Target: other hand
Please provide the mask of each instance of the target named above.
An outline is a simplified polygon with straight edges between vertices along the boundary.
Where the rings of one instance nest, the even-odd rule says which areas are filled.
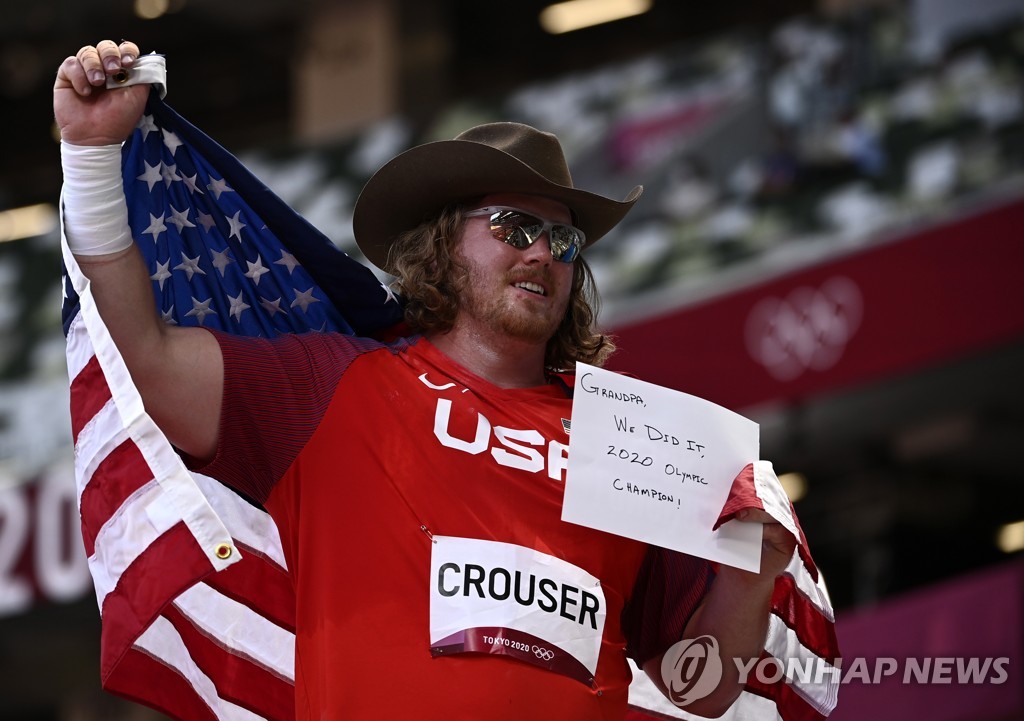
[[[758,523],[763,524],[763,530],[760,571],[759,576],[763,579],[772,581],[786,569],[792,557],[797,542],[792,533],[763,510],[748,508],[738,512],[735,519],[741,522]]]

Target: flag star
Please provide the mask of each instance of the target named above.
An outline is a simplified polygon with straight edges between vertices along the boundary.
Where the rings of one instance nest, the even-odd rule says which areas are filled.
[[[242,300],[243,291],[239,291],[238,296],[236,297],[227,296],[230,304],[229,315],[236,318],[236,321],[241,322],[241,313],[245,310],[251,307]]]
[[[164,214],[158,217],[154,215],[150,214],[150,225],[143,231],[144,235],[146,233],[152,234],[154,242],[157,242],[159,234],[165,232],[167,229],[164,223],[165,218]]]
[[[165,311],[161,311],[161,318],[164,323],[170,325],[178,325],[178,324],[174,317],[174,308],[173,304]]]
[[[182,263],[174,267],[174,270],[181,270],[185,272],[189,281],[191,281],[194,274],[206,275],[204,271],[199,266],[199,258],[198,254],[195,258],[188,258],[186,254],[182,251]]]
[[[215,221],[212,215],[201,212],[203,211],[198,211],[198,222],[207,232],[215,225]]]
[[[244,275],[253,281],[254,285],[258,285],[261,276],[271,271],[263,266],[261,257],[257,254],[256,262],[251,262],[247,261],[248,270]]]
[[[205,194],[198,186],[197,183],[198,173],[191,176],[182,176],[182,180],[191,193],[196,194],[194,193]]]
[[[197,227],[188,218],[188,209],[181,211],[176,210],[173,206],[169,206],[172,214],[169,222],[176,226],[179,233],[186,227]]]
[[[170,165],[162,163],[160,167],[160,174],[165,183],[166,187],[170,187],[173,181],[182,181],[181,176],[177,174],[177,166],[173,164]]]
[[[163,178],[162,171],[162,163],[152,166],[144,160],[145,169],[146,168],[144,173],[135,179],[145,181],[148,185],[151,192],[155,184]]]
[[[228,222],[230,227],[229,232],[229,237],[237,237],[240,242],[241,240],[240,230],[248,226],[240,221],[240,215],[241,211],[239,209],[232,218],[228,218]]]
[[[224,277],[227,266],[231,263],[236,261],[229,255],[230,248],[226,248],[221,251],[211,251],[212,262],[214,267],[221,272],[222,277]]]
[[[293,272],[295,268],[300,265],[294,256],[286,251],[282,250],[282,258],[274,262],[274,264],[283,265],[288,269],[289,275]]]
[[[174,132],[163,129],[161,131],[163,138],[163,142],[170,152],[172,156],[172,158],[178,147],[183,144]]]
[[[149,132],[157,131],[158,129],[155,123],[152,115],[143,115],[138,124],[137,127],[142,133],[143,142],[148,136]]]
[[[270,300],[261,296],[260,299],[260,305],[270,316],[272,318],[278,313],[288,314],[284,310],[279,307],[282,300],[280,297],[274,300]]]
[[[311,303],[320,302],[319,299],[313,297],[314,288],[312,286],[310,289],[300,292],[296,288],[296,293],[295,300],[290,305],[290,307],[294,307],[299,306],[306,313]]]
[[[186,317],[196,317],[200,325],[202,325],[207,315],[216,315],[216,312],[209,307],[212,301],[212,298],[205,301],[200,301],[193,297],[192,299],[193,309],[186,313]]]
[[[234,192],[227,184],[224,179],[213,179],[207,187],[214,195],[217,200],[219,200],[222,193],[227,192]]]
[[[156,272],[150,276],[150,279],[158,283],[161,291],[163,290],[164,281],[172,276],[169,270],[170,259],[165,263],[157,263],[156,268]]]
[[[399,303],[398,299],[393,290],[389,285],[385,285],[384,283],[380,283],[381,287],[385,292],[387,296],[385,303],[393,301],[397,304]]]

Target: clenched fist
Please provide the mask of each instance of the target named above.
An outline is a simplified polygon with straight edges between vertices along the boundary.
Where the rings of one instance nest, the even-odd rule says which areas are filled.
[[[73,56],[67,57],[59,68],[54,86],[54,114],[63,141],[77,145],[109,145],[123,142],[133,130],[142,114],[149,92],[149,86],[144,84],[108,90],[105,86],[107,77],[131,69],[140,54],[136,43],[125,41],[119,44],[109,40],[102,40],[94,46],[84,46]]]

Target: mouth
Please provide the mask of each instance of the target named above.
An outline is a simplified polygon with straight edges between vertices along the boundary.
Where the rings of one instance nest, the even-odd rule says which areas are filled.
[[[546,289],[539,284],[528,281],[520,281],[513,283],[513,287],[518,288],[537,295],[544,296],[546,295]]]

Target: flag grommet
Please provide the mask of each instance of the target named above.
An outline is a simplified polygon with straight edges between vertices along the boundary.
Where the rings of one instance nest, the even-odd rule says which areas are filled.
[[[215,554],[219,559],[224,560],[229,559],[233,552],[233,549],[231,545],[227,544],[219,544],[215,550]]]

